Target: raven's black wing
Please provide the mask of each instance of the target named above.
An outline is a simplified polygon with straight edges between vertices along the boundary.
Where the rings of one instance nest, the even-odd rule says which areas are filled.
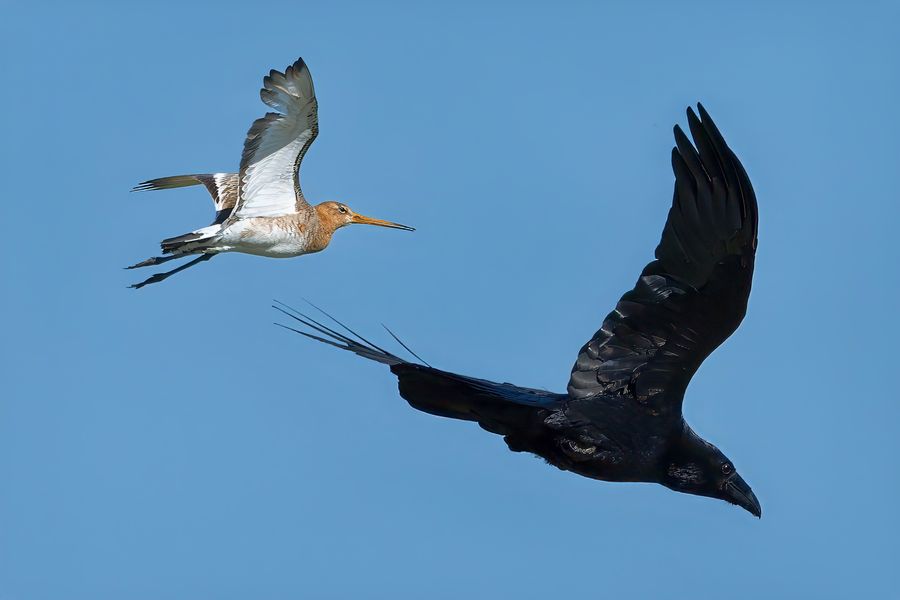
[[[579,399],[601,394],[627,394],[653,414],[679,412],[685,388],[702,361],[737,328],[745,314],[750,289],[757,241],[757,203],[747,174],[702,106],[698,105],[700,118],[689,107],[687,116],[696,151],[682,130],[676,125],[672,162],[676,180],[674,198],[654,260],[646,266],[634,288],[625,294],[590,341],[580,350],[567,389],[570,396]]]

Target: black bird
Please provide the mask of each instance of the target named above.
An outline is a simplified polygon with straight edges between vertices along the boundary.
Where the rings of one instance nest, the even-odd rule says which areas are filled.
[[[671,155],[676,184],[673,201],[654,260],[645,267],[633,289],[625,293],[589,342],[580,349],[565,395],[459,375],[405,360],[364,339],[338,322],[345,334],[285,306],[278,309],[321,334],[289,329],[387,365],[398,378],[400,395],[414,408],[440,416],[477,422],[485,430],[503,436],[511,451],[534,453],[558,468],[599,480],[659,483],[675,491],[722,499],[761,517],[761,506],[751,489],[720,450],[696,434],[682,417],[682,400],[689,381],[703,360],[737,328],[746,313],[757,243],[757,202],[747,174],[702,106],[698,105],[700,119],[690,107],[686,115],[696,149],[678,125],[674,126],[675,146]]]

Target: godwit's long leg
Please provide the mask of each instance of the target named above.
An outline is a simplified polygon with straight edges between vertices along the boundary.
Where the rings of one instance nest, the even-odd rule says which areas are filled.
[[[185,254],[176,254],[176,255],[152,257],[140,262],[124,268],[128,269],[132,269],[162,264],[171,260],[185,257]]]
[[[209,260],[216,254],[210,253],[208,254],[204,254],[195,259],[168,272],[154,274],[153,276],[140,283],[130,286],[130,288],[137,289],[149,284],[160,282],[175,274],[202,262]],[[170,257],[164,257],[168,259]]]

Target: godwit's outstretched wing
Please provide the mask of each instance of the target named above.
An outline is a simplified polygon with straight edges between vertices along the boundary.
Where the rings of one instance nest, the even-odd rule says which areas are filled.
[[[634,288],[621,298],[614,311],[609,314],[591,340],[580,350],[567,390],[573,398],[584,398],[599,394],[626,394],[653,414],[680,410],[684,392],[699,364],[735,330],[744,317],[751,285],[757,239],[757,204],[749,179],[735,154],[730,150],[704,108],[699,105],[700,119],[688,108],[688,122],[697,150],[677,125],[672,160],[676,180],[673,203],[653,262],[646,266]]]
[[[309,207],[301,192],[299,177],[299,166],[306,152],[318,134],[317,103],[309,70],[301,57],[283,73],[273,70],[264,79],[264,86],[259,93],[263,102],[280,112],[270,112],[253,123],[247,134],[240,164],[239,200],[230,219],[291,214]]]
[[[134,187],[131,191],[139,191],[173,189],[177,188],[203,184],[211,195],[216,209],[214,224],[223,223],[231,213],[238,200],[239,177],[237,173],[216,173],[214,174],[197,174],[173,176],[154,179],[143,182]]]

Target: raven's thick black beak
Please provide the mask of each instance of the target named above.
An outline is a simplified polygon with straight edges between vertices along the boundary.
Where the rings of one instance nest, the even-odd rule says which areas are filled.
[[[761,507],[757,498],[749,486],[739,475],[735,474],[724,486],[724,491],[726,496],[726,500],[743,508],[755,516],[761,519]]]

